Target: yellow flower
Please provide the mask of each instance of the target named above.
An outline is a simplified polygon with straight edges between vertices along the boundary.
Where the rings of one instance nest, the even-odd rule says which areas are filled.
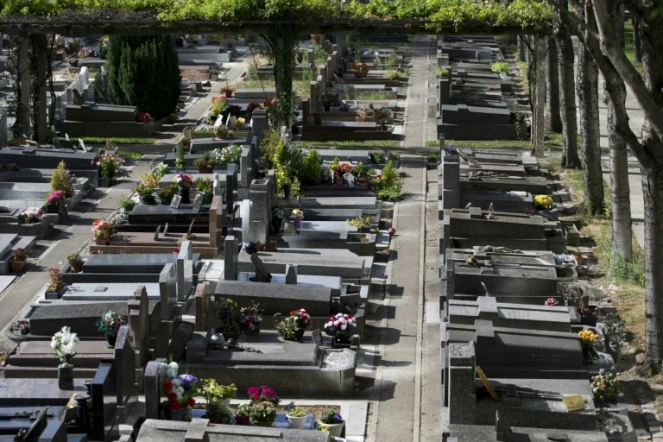
[[[535,207],[540,208],[552,208],[553,204],[553,201],[551,197],[547,195],[536,195],[534,198],[534,203]]]

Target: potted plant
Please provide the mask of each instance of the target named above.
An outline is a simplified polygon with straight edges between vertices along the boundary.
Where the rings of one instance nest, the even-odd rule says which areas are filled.
[[[111,243],[111,240],[114,233],[114,229],[112,225],[107,221],[98,219],[98,220],[93,221],[92,226],[93,237],[95,240],[96,244],[101,245],[103,244],[108,245]]]
[[[594,305],[587,306],[578,308],[580,314],[581,320],[581,324],[591,326],[596,328],[598,312],[598,307]]]
[[[391,110],[383,107],[383,108],[373,110],[373,116],[376,121],[381,127],[385,131],[387,126],[387,121],[391,116]]]
[[[227,81],[225,86],[220,89],[220,93],[224,95],[225,95],[226,98],[232,98],[233,92],[235,91],[235,87],[233,86],[228,85]]]
[[[227,298],[220,297],[216,299],[215,306],[215,310],[221,325],[216,328],[217,333],[223,334],[225,340],[229,339],[238,340],[241,334],[240,323],[240,311],[236,302]]]
[[[99,187],[108,187],[112,185],[115,177],[120,176],[121,172],[121,166],[126,162],[122,156],[109,152],[103,152],[95,163],[94,159],[92,162],[97,164],[99,171]]]
[[[253,300],[248,307],[242,307],[240,310],[240,329],[248,336],[254,336],[259,335],[261,323],[263,318],[262,316],[263,310],[259,308],[259,303],[254,303]]]
[[[276,327],[279,334],[284,340],[291,341],[297,341],[301,340],[305,332],[306,327],[310,324],[310,317],[305,309],[299,309],[297,310],[292,310],[284,320],[277,323]]]
[[[337,185],[341,186],[344,183],[343,178],[341,174],[342,167],[338,158],[336,156],[332,163],[329,167],[330,171],[332,171],[333,175],[333,179]]]
[[[334,95],[328,92],[325,92],[322,97],[322,101],[324,110],[326,111],[330,111],[332,104],[334,101]]]
[[[195,376],[188,374],[178,375],[179,365],[172,361],[170,364],[160,366],[160,379],[164,379],[162,386],[162,391],[167,400],[162,403],[167,419],[175,421],[191,421],[191,409],[196,403],[194,398],[197,393],[199,380]]]
[[[312,184],[319,183],[322,173],[321,160],[317,149],[311,149],[303,158],[301,168],[301,172],[300,177],[305,181]]]
[[[235,410],[234,417],[237,425],[247,426],[251,424],[250,411],[250,404],[242,404]]]
[[[50,193],[46,200],[47,208],[47,213],[59,213],[61,204],[65,201],[66,197],[66,192],[61,190],[55,190]]]
[[[238,128],[243,128],[246,123],[246,119],[242,117],[238,117],[235,122],[235,126]]]
[[[70,271],[73,273],[79,273],[82,271],[83,267],[83,261],[81,257],[78,253],[69,254],[66,258],[70,266]]]
[[[27,251],[23,248],[18,248],[13,251],[13,255],[11,260],[9,261],[11,269],[14,273],[18,273],[23,270],[27,262],[28,255]]]
[[[273,389],[267,385],[262,385],[258,387],[254,386],[247,388],[247,393],[252,403],[257,403],[262,401],[266,401],[270,402],[274,405],[278,405],[280,403],[280,399],[274,389]]]
[[[163,205],[170,205],[171,202],[178,190],[177,186],[171,185],[166,185],[157,192],[157,196]]]
[[[351,219],[346,220],[346,223],[354,227],[358,228],[359,232],[363,232],[366,233],[370,232],[370,228],[373,224],[372,220],[370,216],[366,216],[364,217],[358,217]]]
[[[109,349],[110,348],[114,348],[116,342],[118,330],[121,326],[126,324],[126,319],[113,311],[109,311],[97,320],[96,325],[99,331],[105,334]]]
[[[218,401],[214,401],[207,404],[207,410],[203,418],[209,419],[209,423],[215,424],[234,425],[237,423],[232,411],[229,408]]]
[[[204,194],[203,204],[211,204],[213,197],[213,183],[211,179],[207,178],[198,178],[194,183],[194,187],[196,191]]]
[[[331,436],[335,437],[339,437],[341,436],[345,421],[343,419],[340,413],[337,412],[333,409],[326,409],[320,416],[318,420],[318,424],[324,424]]]
[[[236,398],[237,389],[235,384],[224,385],[220,384],[213,378],[201,380],[201,394],[205,397],[208,404],[215,402],[219,402],[226,407],[230,405],[230,400]]]
[[[550,196],[546,195],[536,195],[533,202],[534,202],[535,209],[539,210],[552,209],[553,205],[553,200]]]
[[[239,164],[242,152],[241,146],[231,143],[230,145],[223,148],[216,148],[214,152],[216,159],[216,164],[221,165],[232,164]]]
[[[216,163],[216,159],[212,157],[212,155],[207,151],[202,154],[202,156],[194,161],[194,166],[197,167],[200,173],[212,173]]]
[[[230,135],[230,131],[226,125],[222,125],[218,126],[214,126],[214,134],[217,138],[221,139],[225,139]]]
[[[350,67],[351,70],[354,74],[356,78],[360,78],[365,77],[368,75],[369,69],[367,64],[363,62],[359,62],[361,63],[352,63]]]
[[[154,191],[154,187],[145,183],[140,183],[134,188],[134,192],[139,195],[140,202],[144,204],[154,204],[155,202]]]
[[[294,219],[293,224],[295,228],[300,229],[301,227],[301,222],[304,217],[303,210],[302,210],[298,208],[292,210],[291,215]]]
[[[174,177],[173,181],[176,183],[182,198],[181,202],[187,204],[189,203],[190,199],[190,190],[193,186],[193,182],[191,176],[184,174],[180,173]]]
[[[330,317],[324,328],[326,334],[334,338],[334,344],[348,344],[351,338],[355,333],[357,329],[357,322],[353,315],[342,313],[338,313],[335,315]]]
[[[264,427],[271,427],[276,417],[276,408],[272,402],[268,401],[262,401],[250,404],[250,415],[251,419],[254,423],[254,425]]]
[[[66,290],[66,285],[62,279],[62,275],[58,268],[49,268],[49,282],[47,286],[45,295],[46,299],[60,299],[62,294]]]
[[[593,360],[592,352],[594,344],[599,338],[598,334],[594,333],[590,330],[583,330],[578,333],[580,339],[583,352],[583,356],[586,362],[590,364]]]
[[[366,185],[371,182],[371,178],[375,173],[375,171],[365,166],[365,164],[360,161],[351,169],[351,173],[355,176],[357,183],[361,185]]]
[[[69,327],[65,326],[52,337],[51,346],[54,350],[55,355],[58,357],[60,363],[58,367],[58,385],[61,390],[74,390],[73,379],[73,371],[72,360],[75,354],[79,340],[76,333],[72,333]]]
[[[613,403],[618,399],[620,388],[619,381],[613,373],[600,369],[599,373],[592,380],[591,385],[595,400],[599,402],[607,404]]]
[[[23,223],[28,224],[33,224],[37,223],[41,221],[44,213],[42,209],[37,207],[28,207],[21,212],[18,216],[18,220]]]
[[[290,428],[295,429],[303,429],[307,419],[308,414],[305,411],[298,407],[294,407],[289,410],[286,415],[290,425]]]

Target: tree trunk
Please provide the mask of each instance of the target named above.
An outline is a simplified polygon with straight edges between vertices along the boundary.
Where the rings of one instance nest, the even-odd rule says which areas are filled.
[[[55,127],[56,103],[56,98],[54,86],[52,65],[54,49],[55,35],[52,35],[47,38],[46,59],[48,88],[50,96],[50,105],[48,115],[48,127]]]
[[[47,127],[47,113],[46,108],[47,104],[46,93],[46,39],[45,35],[31,35],[32,51],[32,59],[31,63],[32,73],[32,83],[33,87],[32,94],[32,100],[33,124],[35,128],[34,139],[42,144],[46,141]]]
[[[30,72],[29,39],[26,37],[20,39],[18,51],[18,64],[21,94],[18,105],[17,114],[17,120],[20,120],[20,132],[18,136],[30,137],[31,133],[30,108],[31,89]],[[15,132],[13,136],[17,136]]]
[[[524,40],[524,36],[519,35],[518,38],[518,60],[522,62],[526,61],[526,57],[527,49]]]
[[[663,212],[663,162],[663,143],[651,126],[646,116],[642,132],[642,142],[646,150],[652,154],[654,160],[642,166],[642,180],[644,201],[645,271],[645,303],[646,365],[655,373],[660,371],[663,358],[663,270]],[[660,87],[663,73],[663,17],[659,16],[653,18],[647,13],[647,19],[641,26],[643,37],[641,41],[643,79],[650,96],[659,110],[663,107],[663,92]]]
[[[274,74],[277,98],[275,122],[280,131],[285,125],[288,135],[291,131],[293,102],[293,95],[292,91],[294,67],[298,34],[295,29],[272,31],[264,37],[270,47],[274,61]]]
[[[546,79],[547,83],[546,90],[546,130],[549,132],[558,133],[562,133],[562,123],[560,113],[559,75],[558,62],[559,64],[557,47],[554,39],[550,38],[547,42],[548,49]]]
[[[533,153],[534,157],[543,157],[544,155],[545,111],[546,86],[545,77],[545,73],[547,64],[546,59],[546,38],[540,37],[536,39],[536,53],[535,57],[536,69],[535,100],[535,107],[533,131],[533,142],[534,146]]]
[[[632,15],[633,43],[634,54],[635,58],[638,62],[642,62],[641,47],[641,40],[640,25],[639,20],[636,19],[635,15]]]
[[[604,206],[604,196],[601,160],[599,118],[598,95],[598,68],[587,49],[582,46],[579,49],[577,78],[576,87],[578,96],[580,117],[581,150],[583,158],[584,169],[585,203],[587,213],[594,215],[602,213]],[[592,23],[594,19],[593,14],[586,14],[581,9],[578,14],[581,19],[585,17],[587,26],[593,28]]]
[[[612,258],[614,262],[624,261],[631,262],[632,258],[632,223],[630,201],[630,187],[628,173],[628,159],[625,141],[619,135],[616,129],[616,123],[615,106],[609,95],[607,88],[607,83],[604,83],[604,101],[607,107],[607,123],[610,168],[611,209],[612,213]],[[611,25],[616,28],[623,27],[623,15],[615,14],[619,10],[623,11],[623,0],[617,0],[609,5]],[[626,93],[624,82],[620,79],[617,90],[618,102],[620,106],[625,107]]]
[[[574,80],[574,55],[572,42],[569,33],[562,21],[556,17],[553,19],[555,24],[554,32],[558,50],[559,62],[559,71],[561,92],[560,101],[563,127],[562,136],[563,142],[562,163],[562,167],[567,168],[579,168],[581,166],[578,154],[577,141],[577,123]],[[562,7],[567,8],[567,3],[563,0]],[[560,13],[556,12],[557,17]]]

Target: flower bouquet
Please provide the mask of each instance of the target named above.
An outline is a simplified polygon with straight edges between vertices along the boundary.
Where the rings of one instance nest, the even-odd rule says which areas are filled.
[[[139,112],[136,117],[136,121],[139,122],[144,122],[148,121],[151,117],[152,116],[148,113],[146,112]]]
[[[97,320],[96,325],[99,331],[104,333],[106,337],[109,347],[114,347],[117,338],[117,334],[121,326],[127,323],[125,318],[116,313],[112,311],[107,311],[101,318]]]
[[[547,307],[551,307],[556,306],[558,305],[558,301],[554,298],[551,297],[545,300],[544,305]]]
[[[586,362],[590,363],[593,361],[593,357],[592,352],[594,344],[599,338],[598,334],[594,333],[590,330],[583,330],[578,333],[580,340],[584,358]]]
[[[367,64],[363,62],[359,63],[352,63],[350,67],[351,71],[354,72],[355,77],[364,77],[368,75],[369,69]]]
[[[292,310],[287,318],[277,324],[276,327],[279,334],[284,340],[293,341],[301,340],[305,332],[306,326],[307,328],[311,321],[309,315],[305,309],[299,309],[297,310]]]
[[[20,335],[26,335],[30,333],[30,325],[29,320],[25,319],[20,319],[22,320],[18,320],[12,325],[11,330],[15,333],[19,334]]]
[[[71,333],[70,327],[65,326],[52,337],[51,346],[54,350],[55,354],[58,358],[61,366],[64,365],[70,365],[74,355],[76,354],[76,350],[79,340],[76,333]]]
[[[349,343],[351,337],[355,332],[357,328],[357,323],[355,318],[351,315],[343,313],[338,313],[331,317],[330,317],[324,328],[326,334],[334,338],[335,343]]]
[[[190,420],[190,407],[194,406],[196,402],[194,398],[197,392],[199,380],[195,376],[188,374],[178,375],[179,365],[172,361],[170,364],[162,364],[159,369],[160,378],[164,380],[162,387],[162,391],[168,400],[162,404],[166,410],[167,417],[171,420]]]
[[[62,190],[56,190],[52,192],[51,192],[47,198],[46,200],[46,204],[50,206],[57,206],[66,199],[66,192]]]
[[[615,402],[618,397],[620,388],[618,380],[613,373],[604,371],[603,369],[600,369],[599,374],[593,378],[591,384],[595,399],[601,402],[608,403]]]
[[[37,207],[28,207],[21,212],[18,217],[19,221],[28,224],[32,224],[40,222],[42,218],[44,213],[42,209]]]
[[[534,204],[535,208],[539,210],[544,209],[552,209],[553,205],[553,200],[550,196],[546,195],[536,195],[534,198]]]
[[[179,174],[175,176],[173,180],[177,185],[180,189],[184,189],[193,187],[193,182],[191,176],[187,174]]]
[[[120,167],[126,162],[122,156],[109,152],[105,152],[100,155],[99,160],[96,161],[92,160],[91,164],[98,166],[99,172],[99,176],[102,178],[106,178],[110,179],[120,175],[121,170]]]
[[[106,245],[110,244],[112,237],[114,233],[114,229],[112,225],[107,221],[98,219],[98,220],[93,221],[92,231],[93,233],[93,237],[97,243],[105,243]]]
[[[263,309],[260,309],[258,303],[254,303],[252,302],[250,306],[246,307],[242,307],[240,310],[240,327],[245,334],[249,336],[258,335],[260,332],[260,326],[263,318],[262,315]]]
[[[58,268],[49,268],[49,282],[45,291],[50,292],[57,293],[59,298],[60,291],[64,288],[66,284],[62,281],[62,275]]]

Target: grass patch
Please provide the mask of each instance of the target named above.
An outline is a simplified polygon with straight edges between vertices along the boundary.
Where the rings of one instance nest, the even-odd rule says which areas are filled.
[[[107,141],[109,141],[115,144],[120,145],[136,144],[137,145],[145,145],[156,144],[157,138],[143,137],[82,137],[80,138],[87,144],[100,144],[105,145]]]
[[[627,20],[624,25],[624,53],[631,63],[640,74],[642,74],[642,67],[641,63],[636,60],[634,51],[633,38],[633,26],[631,20]]]
[[[520,69],[521,75],[516,77],[516,82],[519,83],[524,93],[529,93],[529,80],[527,75],[528,73],[528,63],[525,61],[518,61],[518,65]]]
[[[531,141],[503,140],[445,140],[445,144],[450,144],[457,148],[467,148],[471,147],[482,148],[501,148],[524,149],[531,149],[532,145]],[[432,147],[439,147],[439,141],[428,141],[425,146]]]
[[[268,79],[262,80],[258,78],[250,78],[236,84],[237,89],[275,89],[275,81],[272,79]],[[314,80],[293,80],[293,91],[302,98],[306,98],[310,97],[310,82]],[[313,74],[306,74],[307,77]]]
[[[137,160],[141,158],[143,154],[138,152],[127,151],[123,150],[118,150],[118,154],[128,160]]]

